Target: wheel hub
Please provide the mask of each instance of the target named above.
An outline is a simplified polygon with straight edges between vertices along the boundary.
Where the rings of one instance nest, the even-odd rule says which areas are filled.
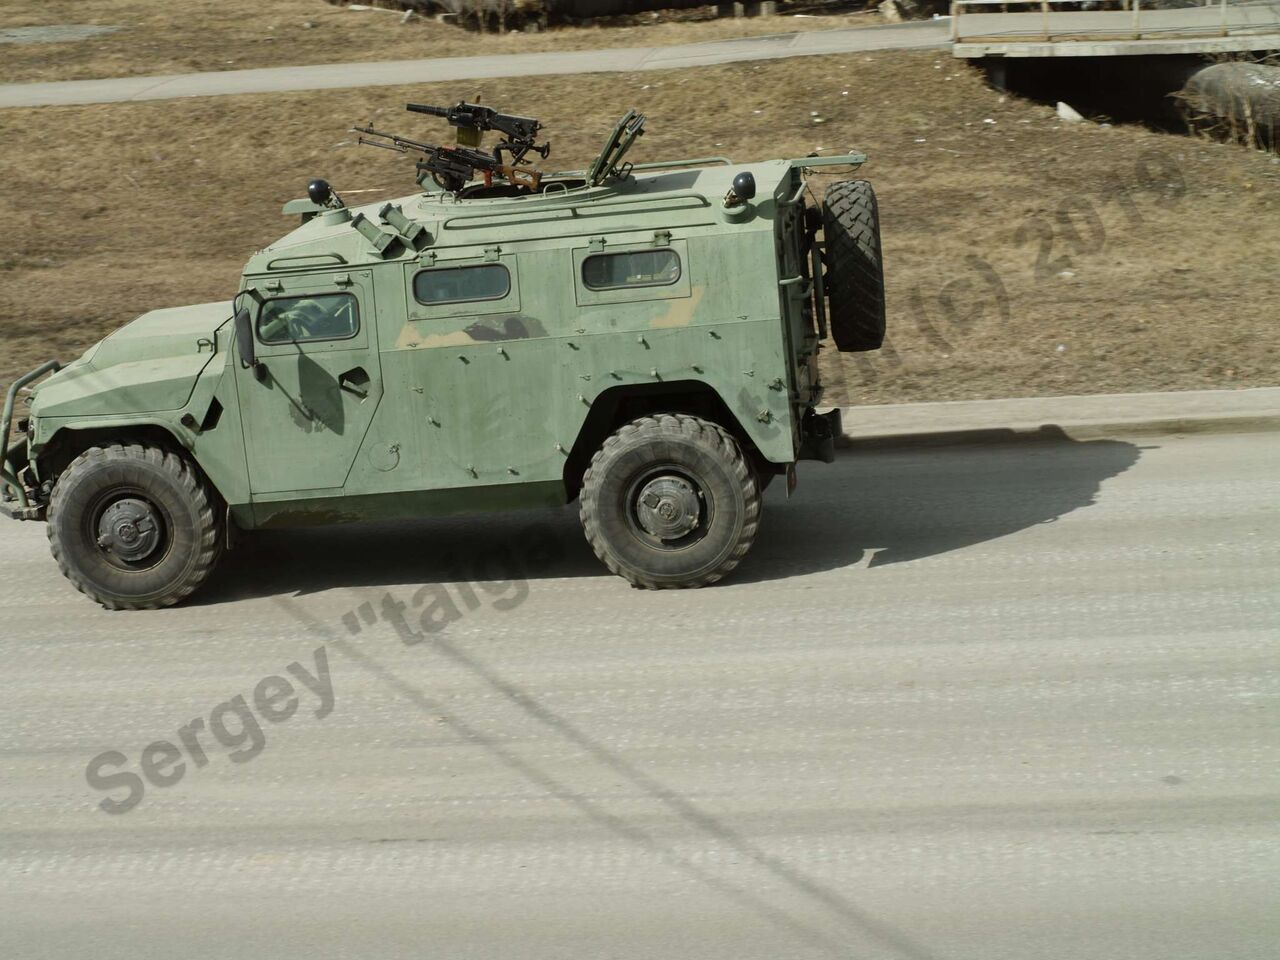
[[[121,560],[129,562],[137,562],[149,557],[156,549],[162,537],[159,516],[151,505],[143,500],[135,498],[125,498],[112,503],[103,513],[98,523],[98,546]]]
[[[701,504],[698,492],[692,483],[678,476],[664,475],[648,481],[637,494],[636,514],[641,527],[651,535],[664,540],[674,540],[685,536],[698,527],[701,510]]]

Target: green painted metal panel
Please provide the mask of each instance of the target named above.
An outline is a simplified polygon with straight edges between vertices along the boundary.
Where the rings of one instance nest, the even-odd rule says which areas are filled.
[[[250,490],[255,494],[295,490],[342,490],[382,396],[379,354],[375,333],[376,309],[369,269],[283,277],[260,285],[271,296],[255,313],[259,369],[237,366],[237,388],[247,454]],[[258,322],[262,312],[277,303],[303,301],[328,295],[354,297],[359,306],[359,326],[353,336],[264,344]]]

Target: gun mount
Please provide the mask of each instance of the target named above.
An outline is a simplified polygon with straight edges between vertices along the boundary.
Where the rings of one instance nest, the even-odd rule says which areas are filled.
[[[432,145],[368,127],[351,128],[362,135],[357,142],[362,145],[372,146],[407,154],[419,154],[422,158],[416,163],[420,176],[429,175],[442,189],[452,192],[460,191],[479,172],[486,187],[491,186],[495,175],[517,186],[536,191],[540,185],[542,172],[530,166],[503,162],[497,155],[464,146],[449,147]]]
[[[491,187],[495,176],[505,180],[514,186],[536,192],[540,185],[543,174],[526,160],[526,154],[533,153],[545,159],[550,154],[550,142],[538,144],[534,141],[542,125],[536,119],[504,114],[490,108],[460,101],[450,108],[410,103],[405,106],[409,111],[442,117],[459,130],[458,143],[453,146],[434,145],[374,129],[370,126],[355,126],[352,131],[363,134],[357,143],[422,156],[417,162],[420,179],[428,174],[439,187],[450,192],[458,192],[479,174],[486,187]],[[495,130],[505,135],[490,153],[479,149],[484,132]]]
[[[535,143],[543,124],[536,119],[500,113],[491,108],[461,101],[450,108],[412,103],[406,105],[409,111],[443,118],[459,130],[458,144],[452,146],[436,145],[403,137],[367,126],[355,126],[352,131],[362,134],[357,143],[418,156],[419,183],[428,176],[443,190],[457,194],[479,177],[485,188],[491,188],[495,177],[507,182],[514,193],[536,193],[541,189],[544,173],[526,158],[531,153],[545,159],[550,155],[550,142]],[[608,181],[628,178],[633,166],[622,159],[644,131],[645,116],[631,109],[618,121],[597,157],[587,169],[576,173],[593,187]],[[496,130],[505,136],[490,152],[479,149],[485,132]]]

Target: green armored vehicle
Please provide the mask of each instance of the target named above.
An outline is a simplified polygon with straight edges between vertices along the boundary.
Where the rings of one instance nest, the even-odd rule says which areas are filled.
[[[178,602],[200,586],[240,530],[578,503],[586,536],[605,566],[641,588],[692,587],[716,582],[742,560],[758,531],[762,489],[776,475],[794,487],[796,460],[832,460],[840,413],[819,414],[818,348],[829,338],[842,352],[878,349],[885,331],[876,199],[867,181],[836,181],[816,207],[804,177],[814,167],[861,165],[862,154],[735,164],[722,157],[646,164],[624,159],[645,128],[643,115],[627,113],[588,170],[543,174],[530,160],[548,155],[537,121],[462,102],[451,108],[410,107],[442,117],[459,130],[456,145],[436,146],[361,127],[362,141],[415,156],[421,190],[392,202],[351,208],[321,179],[285,207],[302,225],[249,259],[233,301],[149,312],[108,336],[64,368],[52,360],[10,385],[2,427],[10,439],[19,389],[39,380],[2,463],[0,508],[11,518],[46,521],[54,558],[74,585],[109,609],[155,608]],[[490,153],[479,148],[486,130],[502,138]]]

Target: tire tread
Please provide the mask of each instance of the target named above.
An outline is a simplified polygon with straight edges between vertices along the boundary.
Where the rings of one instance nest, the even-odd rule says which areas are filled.
[[[717,582],[737,567],[752,545],[758,530],[761,511],[761,499],[754,472],[733,436],[717,424],[688,414],[664,413],[639,418],[624,425],[608,437],[594,455],[583,478],[580,500],[580,517],[586,537],[596,555],[610,571],[642,589],[698,588]],[[679,582],[667,582],[640,575],[622,565],[604,538],[596,511],[596,489],[604,469],[618,449],[628,441],[649,433],[656,440],[677,438],[688,440],[716,451],[730,465],[734,481],[740,487],[745,505],[742,526],[732,549],[715,569],[695,578]]]
[[[58,477],[49,500],[47,531],[52,554],[61,572],[79,591],[104,607],[113,610],[152,610],[174,605],[188,597],[207,579],[220,557],[223,543],[222,522],[216,499],[189,460],[173,452],[151,444],[129,443],[91,447],[74,459]],[[82,471],[113,462],[127,463],[143,461],[168,474],[190,499],[198,519],[199,533],[196,558],[179,584],[163,597],[145,601],[127,601],[99,592],[79,574],[69,560],[56,532],[55,518],[62,507],[69,480]]]
[[[822,205],[827,269],[824,278],[824,286],[830,309],[832,335],[838,349],[845,352],[857,352],[877,349],[882,345],[886,328],[885,301],[878,206],[872,184],[864,180],[834,182],[825,192]]]

